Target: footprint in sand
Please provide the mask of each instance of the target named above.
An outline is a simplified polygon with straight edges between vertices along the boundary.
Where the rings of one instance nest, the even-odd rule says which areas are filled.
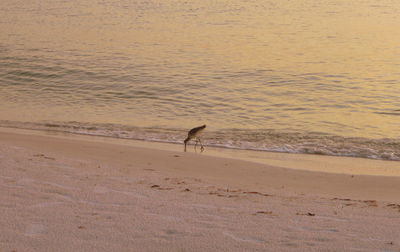
[[[151,188],[161,190],[171,190],[174,188],[161,187],[158,185],[155,184],[151,186]]]
[[[391,203],[393,204],[387,204],[387,207],[389,207],[396,210],[397,209],[400,213],[400,204],[395,204]]]
[[[240,196],[236,194],[218,193],[220,192],[218,192],[213,191],[209,192],[209,195],[215,195],[219,197],[225,197],[229,198],[238,197]]]
[[[46,159],[55,160],[55,158],[46,156],[43,154],[34,154],[33,157],[41,157]]]
[[[365,200],[363,201],[366,205],[367,203],[367,206],[374,207],[378,207],[378,205],[377,201],[373,200]]]
[[[187,182],[182,179],[176,178],[167,178],[169,177],[163,179],[166,181],[169,181],[169,183],[179,185],[183,184],[187,184]]]
[[[272,196],[272,195],[264,193],[262,193],[254,191],[247,191],[242,193],[247,194],[252,194],[264,196]]]
[[[315,216],[315,213],[309,213],[311,212],[305,213],[301,213],[297,212],[296,215],[310,216]]]
[[[262,214],[267,215],[273,215],[273,211],[272,213],[272,211],[258,211],[255,213],[252,214],[255,215]],[[276,215],[274,215],[274,216],[278,216]]]
[[[375,200],[354,200],[347,198],[334,198],[331,200],[345,201],[350,202],[352,203],[345,203],[344,205],[348,206],[352,206],[357,205],[354,203],[358,202],[365,203],[367,206],[372,207],[378,207],[378,202]]]

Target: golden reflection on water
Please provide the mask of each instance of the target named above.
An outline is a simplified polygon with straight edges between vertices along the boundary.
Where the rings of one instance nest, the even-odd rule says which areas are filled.
[[[217,90],[223,93],[224,88],[234,88],[238,90],[250,88],[261,92],[233,92],[232,99],[237,107],[244,107],[245,115],[251,111],[253,117],[261,118],[268,113],[284,113],[278,109],[266,113],[265,109],[280,105],[283,101],[291,108],[306,108],[306,110],[284,110],[286,118],[275,119],[276,124],[269,124],[272,120],[265,119],[255,123],[235,123],[239,127],[281,127],[299,122],[298,127],[312,131],[329,131],[325,123],[354,126],[354,130],[349,133],[347,127],[341,132],[338,126],[335,133],[372,136],[379,131],[381,136],[398,136],[399,116],[374,113],[379,112],[397,113],[400,108],[400,14],[400,3],[392,1],[320,1],[310,0],[288,1],[185,1],[100,1],[94,0],[57,2],[44,0],[20,3],[10,0],[3,0],[0,6],[4,7],[0,14],[1,45],[8,47],[14,56],[26,56],[26,49],[47,49],[53,57],[72,65],[86,55],[124,58],[126,63],[137,63],[153,66],[155,74],[174,76],[178,81],[187,78],[187,82],[201,82],[204,77],[216,82],[229,76],[218,73],[258,70],[269,72],[295,83],[281,86],[277,94],[266,97],[263,93],[274,92],[270,85],[271,80],[264,80],[265,84],[255,83],[247,84],[245,78],[231,80],[237,82]],[[62,120],[62,107],[41,110],[38,114],[44,119],[55,118]],[[10,102],[2,99],[3,107],[10,108],[0,114],[11,119],[19,114],[27,116],[28,112],[16,113],[11,107]],[[107,113],[103,113],[102,122],[126,122],[124,113],[119,117],[110,109],[109,114],[116,117],[107,118]],[[80,104],[80,110],[92,115],[95,121],[98,108],[89,103]],[[210,119],[206,115],[198,117],[183,117],[182,122],[189,125],[201,119]],[[157,110],[143,112],[144,121],[161,123],[149,115]],[[74,111],[64,112],[68,119],[78,120]],[[215,124],[223,128],[225,119]],[[300,125],[306,122],[316,122],[312,124]],[[132,119],[134,124],[141,123]],[[9,88],[3,92],[12,92]]]

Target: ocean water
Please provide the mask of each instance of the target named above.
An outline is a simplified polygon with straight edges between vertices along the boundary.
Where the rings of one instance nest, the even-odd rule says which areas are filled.
[[[400,2],[391,0],[374,1],[370,0],[341,1],[337,0],[301,0],[295,1],[245,0],[73,0],[65,1],[43,0],[1,0],[0,5],[0,126],[71,132],[75,133],[178,143],[182,142],[190,128],[207,123],[203,139],[205,145],[244,149],[349,156],[393,160],[400,160]]]

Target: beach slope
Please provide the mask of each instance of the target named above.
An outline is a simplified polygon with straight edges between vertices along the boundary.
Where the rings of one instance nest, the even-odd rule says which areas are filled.
[[[99,141],[70,136],[52,136],[2,129],[0,133],[0,251],[266,251],[351,251],[400,251],[400,177],[343,174],[293,169],[293,163],[287,167],[283,163],[279,166],[196,153],[136,146],[105,140]],[[348,163],[342,162],[344,166],[352,167],[358,159],[349,159]]]

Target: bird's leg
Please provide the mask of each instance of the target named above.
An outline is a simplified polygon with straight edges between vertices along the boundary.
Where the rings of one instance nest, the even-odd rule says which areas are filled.
[[[201,146],[201,152],[205,151],[204,150],[204,147],[201,142],[200,138],[198,138],[198,140]]]
[[[196,153],[197,151],[197,145],[199,141],[198,137],[197,139],[196,137],[196,142],[194,147],[195,151]]]

